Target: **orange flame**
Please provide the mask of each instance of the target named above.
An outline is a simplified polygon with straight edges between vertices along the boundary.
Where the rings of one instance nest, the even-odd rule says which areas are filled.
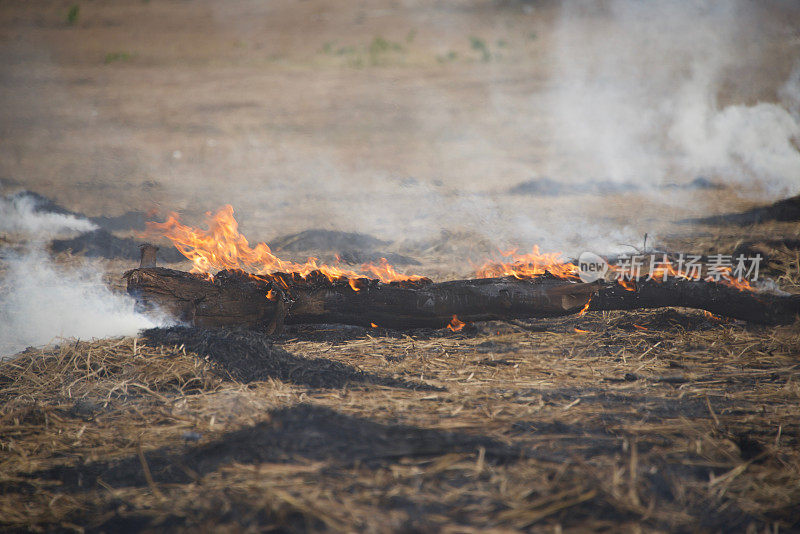
[[[360,291],[362,289],[358,287],[357,282],[355,278],[349,278],[348,282],[351,288],[356,292]]]
[[[732,275],[732,269],[729,267],[723,267],[719,270],[724,271],[721,278],[717,283],[719,283],[730,286],[741,291],[755,291],[755,290],[748,280],[744,279],[739,280]],[[714,281],[712,277],[707,277],[706,281]]]
[[[577,333],[584,334],[586,334],[591,333],[587,330],[585,330],[574,327],[574,331]]]
[[[356,291],[361,290],[352,280],[363,276],[354,271],[318,262],[317,258],[311,257],[304,263],[298,263],[281,259],[273,253],[267,244],[259,243],[254,247],[250,246],[248,241],[239,231],[232,206],[226,205],[213,215],[210,211],[206,214],[208,230],[197,229],[180,223],[177,215],[172,213],[164,223],[148,222],[146,235],[162,234],[169,239],[180,252],[193,263],[192,272],[205,274],[226,269],[241,269],[255,274],[264,275],[276,272],[296,273],[304,277],[314,271],[319,271],[330,280],[350,279],[350,285]],[[362,266],[362,270],[371,273],[383,282],[422,279],[418,276],[407,276],[399,273],[383,258],[380,265],[366,264]]]
[[[459,320],[457,315],[453,315],[451,322],[447,326],[448,329],[454,332],[457,332],[463,329],[466,323]]]
[[[621,277],[617,279],[618,284],[622,286],[626,291],[635,291],[635,285],[633,281],[625,279]]]
[[[209,275],[214,271],[229,269],[239,269],[259,275],[266,275],[278,272],[295,273],[304,277],[315,271],[319,271],[330,280],[347,280],[354,291],[359,291],[369,286],[357,280],[366,273],[385,283],[401,281],[420,281],[422,276],[401,274],[383,257],[378,264],[368,263],[360,267],[360,272],[318,262],[317,258],[309,257],[304,264],[279,259],[266,243],[258,243],[252,248],[247,240],[239,231],[232,206],[226,205],[216,212],[206,214],[208,230],[197,229],[180,223],[178,216],[172,212],[164,223],[148,222],[146,235],[165,235],[181,253],[193,263],[192,272]],[[537,245],[528,254],[517,254],[517,248],[499,253],[509,261],[490,260],[477,269],[476,277],[487,278],[511,276],[521,279],[536,277],[548,272],[557,277],[575,281],[579,280],[579,269],[575,264],[562,260],[560,252],[542,253]],[[688,275],[668,262],[653,269],[652,279],[658,281],[670,276],[690,279]],[[723,268],[722,276],[718,282],[742,290],[754,290],[748,281],[735,279],[730,268]],[[618,277],[617,282],[627,290],[635,291],[635,282]],[[618,270],[617,266],[609,266],[613,270]]]
[[[512,258],[509,262],[497,261],[488,261],[477,270],[477,278],[489,278],[511,276],[522,279],[543,275],[546,271],[557,277],[578,280],[578,266],[560,259],[561,253],[541,253],[538,246],[534,246],[531,253],[525,254],[517,254],[515,249],[506,252],[500,251],[502,256]]]
[[[370,326],[373,328],[379,328],[378,325],[372,322],[371,321]]]
[[[368,263],[362,265],[361,270],[372,275],[383,282],[402,281],[418,281],[423,279],[424,277],[416,275],[404,275],[397,272],[387,259],[382,257],[380,261],[379,265]]]
[[[686,270],[678,269],[670,260],[665,263],[661,263],[652,269],[652,273],[647,280],[651,280],[655,282],[660,282],[665,280],[670,277],[677,278],[681,278],[685,280],[699,280],[699,274],[693,278]],[[713,282],[732,287],[740,291],[755,291],[755,288],[745,279],[738,279],[733,276],[732,268],[724,266],[718,268],[721,274],[718,281],[711,276],[704,278],[708,282]],[[635,291],[636,285],[633,280],[618,275],[616,281],[626,290],[631,291]],[[620,273],[620,267],[615,265],[610,265],[610,271]]]

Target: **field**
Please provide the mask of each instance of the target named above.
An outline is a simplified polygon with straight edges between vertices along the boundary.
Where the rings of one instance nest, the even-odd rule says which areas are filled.
[[[800,322],[782,326],[750,325],[683,308],[594,313],[553,319],[482,322],[463,329],[398,331],[337,325],[291,326],[277,338],[250,331],[155,327],[136,336],[58,340],[0,362],[0,526],[7,531],[125,531],[568,532],[788,532],[800,530]],[[5,194],[26,188],[88,217],[136,214],[162,220],[170,210],[197,224],[205,212],[231,202],[250,242],[269,241],[287,258],[392,255],[403,270],[443,280],[473,276],[475,264],[509,246],[604,252],[652,246],[700,254],[732,253],[744,245],[767,256],[761,275],[788,293],[800,294],[800,222],[768,221],[745,225],[680,223],[681,219],[741,211],[763,203],[769,194],[714,173],[709,188],[689,174],[653,178],[654,190],[598,176],[570,176],[573,154],[559,152],[551,96],[564,88],[554,76],[560,12],[559,2],[360,2],[347,9],[332,1],[232,2],[124,1],[0,3],[0,184]],[[758,50],[765,59],[733,74],[752,84],[724,86],[717,96],[722,103],[772,99],[800,53],[798,35],[777,33]],[[89,261],[117,291],[135,260],[90,258],[64,251],[53,258],[63,267]],[[763,22],[798,27],[799,12],[777,2]],[[603,10],[586,15],[600,31],[614,23]],[[350,241],[340,231],[372,235],[369,246]],[[25,238],[4,233],[0,244],[23,248]],[[120,237],[137,236],[141,228],[115,230]]]

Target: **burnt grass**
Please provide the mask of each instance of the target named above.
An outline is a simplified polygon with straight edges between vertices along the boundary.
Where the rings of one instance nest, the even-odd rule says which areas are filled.
[[[742,212],[723,214],[710,217],[688,219],[680,222],[687,224],[727,225],[748,226],[771,221],[786,222],[793,222],[800,221],[800,194],[796,196],[781,200],[769,205],[753,208]]]
[[[469,332],[423,331],[403,332],[324,325],[300,327],[274,339],[255,332],[178,327],[145,331],[139,338],[70,343],[47,349],[31,349],[0,365],[0,521],[7,530],[154,531],[158,530],[399,531],[483,530],[700,531],[797,530],[800,526],[800,426],[798,420],[800,331],[797,324],[772,329],[722,322],[695,312],[672,309],[646,312],[589,313],[581,317],[475,324]]]
[[[141,256],[140,246],[145,242],[127,237],[121,238],[114,235],[106,229],[100,228],[89,232],[85,232],[73,238],[61,239],[55,239],[50,244],[51,251],[55,253],[69,252],[73,254],[80,254],[87,257],[91,257],[111,259],[118,259],[139,260]],[[185,259],[175,248],[160,248],[157,252],[157,259],[161,262],[178,262]]]
[[[168,328],[156,328],[143,331],[141,336],[151,344],[181,346],[213,363],[231,379],[244,383],[266,380],[272,378],[285,382],[319,388],[339,388],[361,384],[371,384],[412,389],[429,390],[438,389],[427,384],[390,378],[361,370],[355,367],[324,357],[310,359],[295,355],[276,345],[270,337],[262,333],[244,330],[206,329],[176,326]]]

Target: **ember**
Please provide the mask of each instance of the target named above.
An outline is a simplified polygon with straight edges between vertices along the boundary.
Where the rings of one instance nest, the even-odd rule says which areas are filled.
[[[451,322],[447,326],[448,329],[454,332],[457,332],[463,329],[466,323],[458,319],[457,315],[453,314]]]

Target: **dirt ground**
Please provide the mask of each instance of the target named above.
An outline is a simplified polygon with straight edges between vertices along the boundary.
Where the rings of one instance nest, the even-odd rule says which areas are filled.
[[[752,201],[733,192],[672,191],[667,203],[664,194],[572,195],[544,199],[508,194],[508,188],[540,175],[565,180],[561,170],[580,157],[557,152],[549,96],[567,88],[551,77],[557,61],[555,33],[559,23],[558,1],[504,1],[400,2],[393,0],[361,1],[345,9],[337,2],[318,0],[264,2],[134,1],[53,2],[3,2],[0,6],[0,177],[9,188],[29,188],[86,215],[119,215],[130,210],[178,211],[197,223],[204,212],[230,202],[249,238],[263,240],[312,227],[361,232],[392,240],[436,236],[441,229],[471,231],[499,246],[539,244],[546,247],[585,246],[613,234],[610,244],[638,242],[644,233],[656,234],[662,220],[729,211]],[[720,87],[719,102],[753,103],[758,98],[772,99],[800,55],[800,43],[793,31],[800,23],[800,12],[778,2],[757,21],[773,30],[759,55],[730,76],[748,83]],[[609,13],[588,10],[591,23],[599,33],[614,27]],[[696,177],[675,175],[667,181],[688,182]],[[80,7],[72,24],[68,20],[72,5]],[[570,233],[554,221],[569,219]]]
[[[421,330],[404,332],[335,325],[291,327],[278,339],[251,332],[175,328],[149,330],[136,337],[75,341],[29,350],[0,364],[0,526],[7,531],[140,531],[587,532],[800,532],[800,322],[775,328],[728,321],[684,308],[633,312],[590,312],[580,317],[476,324],[462,332]],[[233,2],[140,0],[82,2],[70,23],[71,2],[0,2],[0,178],[4,191],[29,188],[89,216],[178,211],[195,223],[205,212],[231,202],[251,242],[318,228],[372,234],[380,251],[412,257],[402,268],[441,280],[470,275],[474,267],[463,258],[483,257],[508,244],[546,244],[547,233],[567,220],[598,221],[599,232],[621,228],[609,241],[639,245],[646,231],[671,251],[730,253],[745,245],[770,256],[763,273],[785,291],[800,294],[800,222],[768,222],[746,225],[680,225],[677,220],[749,208],[757,202],[733,189],[671,190],[669,200],[635,191],[547,196],[512,194],[509,189],[541,174],[541,163],[553,157],[545,113],[557,2],[354,2],[348,10],[332,1]],[[768,97],[775,80],[785,79],[800,44],[777,37],[772,60],[761,63],[751,93],[727,99]],[[97,261],[117,289],[134,260]],[[286,257],[342,252],[333,247],[290,248]],[[791,26],[794,9],[777,12]],[[562,234],[558,244],[582,242]]]

